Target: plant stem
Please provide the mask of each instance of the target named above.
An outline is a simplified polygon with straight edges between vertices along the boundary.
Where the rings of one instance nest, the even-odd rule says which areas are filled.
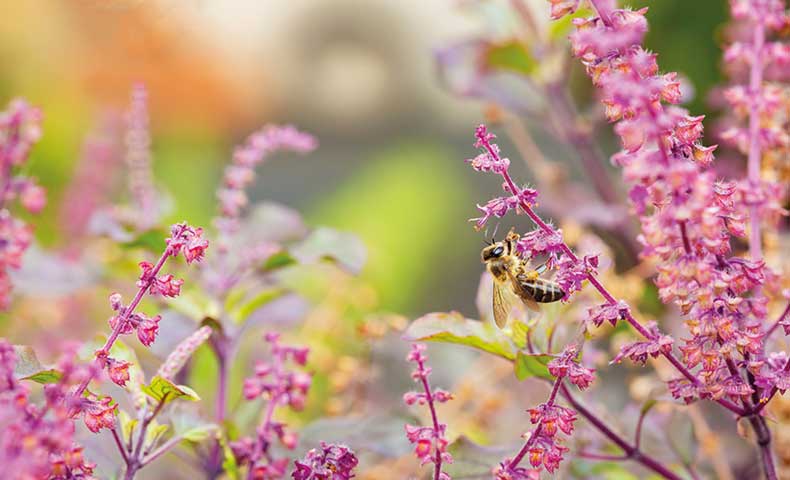
[[[434,402],[434,398],[427,375],[421,376],[421,381],[426,397],[427,404],[431,414],[435,437],[438,439],[439,435],[439,424]],[[434,461],[434,480],[439,480],[441,475],[442,457],[438,444],[434,444],[436,451]],[[418,359],[417,361],[420,372],[421,371],[425,370],[424,362]]]
[[[117,432],[117,427],[115,427],[110,430],[112,434],[117,447],[124,461],[124,463],[128,465],[129,459],[127,455],[126,449]]]
[[[673,480],[682,480],[682,478],[668,469],[659,461],[641,451],[637,446],[632,445],[606,425],[603,421],[576,400],[564,385],[561,388],[561,393],[571,406],[594,427],[622,450],[625,452],[625,458],[639,463],[649,469],[665,478]]]
[[[771,447],[771,434],[764,418],[760,415],[751,415],[749,420],[757,436],[757,442],[760,452],[760,454],[766,480],[777,480],[777,474],[775,469]]]

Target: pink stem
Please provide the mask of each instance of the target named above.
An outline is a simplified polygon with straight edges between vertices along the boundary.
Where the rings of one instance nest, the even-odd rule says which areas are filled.
[[[435,437],[438,439],[440,427],[435,407],[434,398],[427,375],[421,375],[421,382],[425,392],[427,404],[431,414]],[[442,456],[438,445],[435,445],[434,472],[434,480],[439,480],[442,472],[441,470],[442,464]],[[418,367],[418,371],[425,371],[425,367],[424,362],[418,358],[417,361]]]

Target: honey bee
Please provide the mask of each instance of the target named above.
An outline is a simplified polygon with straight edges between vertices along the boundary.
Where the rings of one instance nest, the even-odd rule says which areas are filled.
[[[511,311],[511,304],[509,300],[511,290],[529,309],[539,311],[538,303],[549,303],[559,301],[566,295],[558,283],[538,277],[548,268],[544,264],[533,270],[529,268],[529,262],[519,257],[516,253],[516,246],[520,235],[511,231],[502,242],[493,242],[482,250],[481,259],[486,265],[494,280],[493,297],[493,309],[495,324],[502,329],[506,324]]]

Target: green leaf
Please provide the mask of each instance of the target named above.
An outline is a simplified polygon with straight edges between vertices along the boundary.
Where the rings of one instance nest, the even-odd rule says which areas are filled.
[[[514,364],[514,370],[516,377],[521,380],[532,377],[538,377],[554,381],[554,377],[549,373],[547,365],[554,357],[547,354],[526,354],[522,352],[518,352]]]
[[[507,70],[528,75],[535,71],[537,66],[537,62],[528,49],[527,46],[515,39],[512,39],[503,43],[489,45],[486,54],[486,59],[489,67],[495,69]]]
[[[512,361],[516,358],[516,350],[506,335],[490,324],[465,318],[458,312],[443,313],[431,313],[417,319],[409,326],[404,335],[404,339],[408,341],[433,341],[458,344],[464,345],[493,354]]]
[[[48,369],[40,371],[28,376],[20,378],[20,380],[30,380],[40,384],[50,384],[59,382],[62,376],[62,372],[55,369]]]
[[[257,310],[272,301],[282,296],[285,292],[285,290],[278,288],[271,288],[260,291],[256,295],[246,302],[244,303],[231,313],[231,316],[236,323],[241,323]]]
[[[157,375],[152,378],[150,384],[142,386],[142,391],[158,402],[163,402],[167,403],[175,399],[180,398],[192,401],[199,401],[200,397],[189,387],[182,385],[177,385],[166,379]]]
[[[275,253],[267,258],[262,267],[262,270],[266,271],[270,271],[283,268],[298,262],[287,250],[282,250],[282,251]]]

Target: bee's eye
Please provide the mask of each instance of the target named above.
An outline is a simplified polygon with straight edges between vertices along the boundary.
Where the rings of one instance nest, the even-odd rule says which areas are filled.
[[[492,251],[493,256],[497,257],[501,256],[504,252],[504,247],[500,246],[498,246]]]

